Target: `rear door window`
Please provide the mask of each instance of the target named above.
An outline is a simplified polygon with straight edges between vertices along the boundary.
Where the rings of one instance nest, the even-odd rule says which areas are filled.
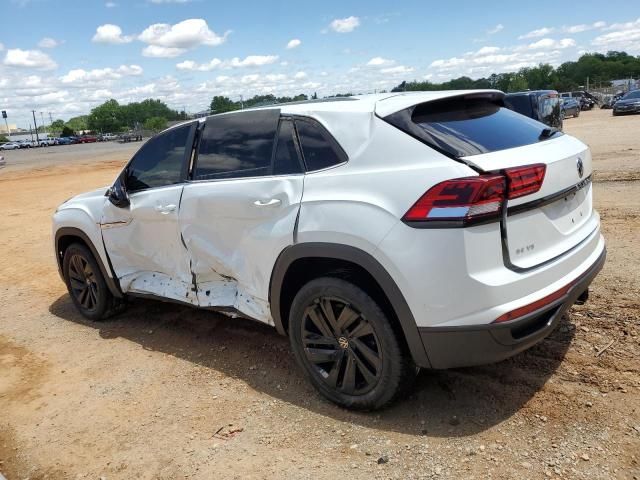
[[[456,97],[421,104],[385,117],[388,122],[444,154],[455,158],[488,153],[533,144],[545,139],[541,134],[548,127],[540,122],[514,112],[503,106],[500,101],[483,98],[472,98]]]
[[[271,161],[280,113],[278,109],[268,109],[264,110],[249,111],[213,116],[207,119],[200,141],[193,179],[198,180],[251,177],[270,175],[272,170]]]
[[[307,171],[313,171],[328,168],[348,161],[345,153],[332,136],[316,121],[309,119],[296,119],[296,127],[300,141]]]

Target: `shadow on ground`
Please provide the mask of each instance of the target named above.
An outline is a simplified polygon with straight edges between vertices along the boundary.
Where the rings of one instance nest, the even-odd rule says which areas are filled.
[[[125,312],[105,322],[97,323],[87,321],[76,311],[68,295],[63,295],[50,306],[50,312],[60,318],[99,330],[100,337],[108,339],[121,337],[137,343],[147,350],[162,352],[220,372],[243,381],[253,388],[278,399],[340,421],[351,422],[365,427],[409,434],[442,437],[473,435],[505,421],[521,408],[545,383],[562,361],[574,335],[574,328],[563,317],[558,328],[545,340],[531,349],[511,359],[487,366],[443,371],[422,370],[411,393],[386,410],[372,413],[349,412],[323,400],[304,379],[289,348],[288,339],[277,334],[272,327],[244,319],[232,319],[220,314],[173,304],[139,299],[134,300]]]

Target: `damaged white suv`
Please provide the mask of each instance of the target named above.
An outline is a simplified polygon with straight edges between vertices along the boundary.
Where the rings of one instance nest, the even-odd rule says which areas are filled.
[[[276,106],[217,115],[172,127],[146,142],[110,187],[74,197],[57,208],[53,221],[55,251],[60,271],[75,305],[88,319],[99,320],[121,309],[127,297],[146,296],[214,309],[273,325],[280,333],[289,335],[293,351],[307,377],[324,396],[345,407],[371,409],[385,406],[410,384],[417,367],[444,368],[490,363],[512,356],[546,337],[573,302],[586,300],[588,286],[605,261],[605,246],[592,200],[590,151],[581,141],[504,108],[502,92],[490,90],[385,94]]]

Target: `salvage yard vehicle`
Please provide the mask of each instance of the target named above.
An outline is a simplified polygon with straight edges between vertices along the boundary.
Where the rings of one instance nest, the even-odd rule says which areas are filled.
[[[577,117],[580,115],[581,107],[579,101],[574,98],[570,97],[562,98],[562,104],[561,104],[563,119],[569,117],[567,116]]]
[[[613,108],[613,115],[620,115],[625,114],[640,113],[640,90],[635,90],[628,93],[614,103]]]
[[[20,143],[16,142],[8,142],[1,145],[0,146],[0,150],[13,150],[21,148]]]
[[[269,324],[288,337],[301,370],[322,395],[343,407],[372,410],[387,405],[409,387],[418,367],[441,369],[497,362],[527,349],[549,335],[572,304],[587,300],[589,285],[606,260],[598,213],[592,207],[592,162],[589,148],[577,139],[505,108],[503,93],[495,90],[391,93],[287,104],[220,114],[171,127],[143,144],[111,186],[73,197],[59,206],[53,217],[54,248],[59,270],[75,306],[84,317],[98,321],[122,310],[128,297],[157,298],[245,317]]]
[[[563,123],[563,119],[560,98],[557,91],[553,90],[537,90],[535,91],[529,91],[510,93],[506,95],[504,101],[506,106],[512,110],[541,122],[551,127],[562,129]]]

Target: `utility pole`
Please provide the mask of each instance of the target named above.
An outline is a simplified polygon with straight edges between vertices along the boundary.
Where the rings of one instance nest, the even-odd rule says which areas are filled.
[[[240,95],[241,106],[241,110],[243,110],[244,109],[243,96],[244,95]]]
[[[4,118],[8,136],[9,140],[10,142],[11,140],[11,134],[10,130],[8,126],[7,115],[6,111],[3,110],[2,113],[2,117]]]
[[[30,122],[29,125],[29,129],[31,137],[31,141],[33,142],[33,132]]]
[[[38,144],[39,142],[38,129],[36,121],[35,112],[35,110],[32,110],[32,112],[34,123],[34,127],[36,134],[36,140]],[[33,138],[33,135],[32,136]]]

